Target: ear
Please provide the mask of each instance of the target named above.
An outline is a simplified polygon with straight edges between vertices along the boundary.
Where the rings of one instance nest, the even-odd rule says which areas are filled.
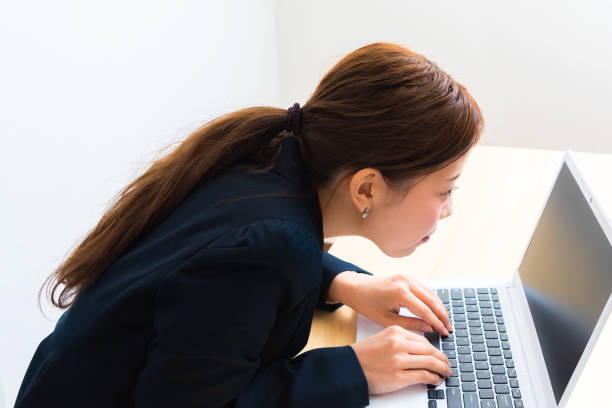
[[[351,200],[360,213],[367,207],[371,209],[374,205],[375,202],[379,202],[383,197],[386,186],[382,175],[378,170],[371,168],[364,168],[354,173],[349,182],[349,191]]]

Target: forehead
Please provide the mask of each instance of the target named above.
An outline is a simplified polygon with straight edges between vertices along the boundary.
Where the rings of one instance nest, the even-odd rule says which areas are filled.
[[[462,156],[458,159],[444,167],[434,172],[430,173],[421,179],[417,184],[434,184],[439,185],[440,183],[449,184],[454,182],[456,180],[449,180],[455,177],[461,173],[464,167],[468,157],[469,152]]]

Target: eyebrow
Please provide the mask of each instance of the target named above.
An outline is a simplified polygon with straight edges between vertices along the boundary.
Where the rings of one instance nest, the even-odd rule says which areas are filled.
[[[453,181],[457,179],[462,174],[460,173],[455,176],[447,180],[449,181]]]

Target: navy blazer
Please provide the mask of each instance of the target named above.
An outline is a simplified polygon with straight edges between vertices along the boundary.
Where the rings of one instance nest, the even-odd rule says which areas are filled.
[[[362,407],[369,403],[367,382],[356,355],[350,346],[313,349],[295,357],[307,343],[315,307],[333,311],[342,304],[328,305],[325,300],[332,279],[340,272],[350,270],[371,274],[324,251],[321,213],[317,195],[310,189],[297,141],[291,136],[285,138],[274,169],[267,173],[248,174],[245,166],[235,166],[206,183],[199,183],[159,225],[136,240],[60,317],[53,332],[40,343],[25,374],[15,405],[20,408],[46,406],[87,407]],[[287,193],[302,197],[281,197]]]

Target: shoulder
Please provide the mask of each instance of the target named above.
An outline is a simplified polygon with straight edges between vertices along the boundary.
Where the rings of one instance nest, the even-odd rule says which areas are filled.
[[[227,255],[232,254],[250,262],[263,262],[272,265],[281,265],[298,263],[320,265],[322,254],[312,227],[292,220],[278,219],[265,219],[255,221],[226,232],[198,251],[193,255],[191,261],[214,260],[225,262],[231,262],[237,259],[228,259]]]
[[[223,291],[224,281],[229,287],[239,282],[247,281],[260,286],[266,282],[274,282],[284,288],[289,298],[295,299],[301,297],[320,283],[322,263],[322,252],[311,229],[304,225],[296,222],[277,219],[268,219],[249,223],[225,233],[209,244],[199,249],[180,266],[169,272],[162,281],[162,286],[166,286],[173,281],[183,281],[187,275],[193,285],[207,285],[211,280],[220,285],[219,290]]]

